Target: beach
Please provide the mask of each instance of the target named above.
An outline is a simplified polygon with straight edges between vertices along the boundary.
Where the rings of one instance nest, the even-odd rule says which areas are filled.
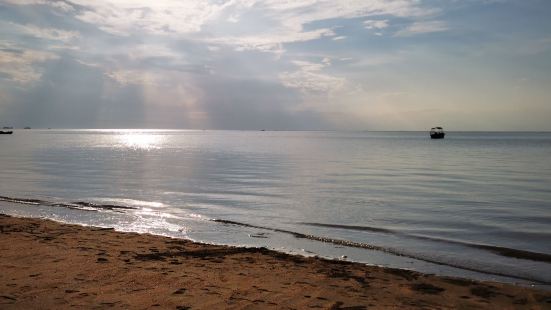
[[[356,309],[373,308],[466,309],[481,308],[504,309],[551,309],[551,292],[506,284],[433,276],[406,270],[385,268],[343,261],[288,255],[262,248],[247,248],[202,244],[186,240],[143,234],[118,232],[111,229],[63,224],[43,219],[17,218],[0,214],[0,284],[0,308],[5,309],[119,308],[130,309],[219,309],[224,308],[247,309]]]
[[[551,87],[551,1],[491,1],[367,0],[363,1],[127,0],[0,0],[0,285],[0,309],[551,309]]]

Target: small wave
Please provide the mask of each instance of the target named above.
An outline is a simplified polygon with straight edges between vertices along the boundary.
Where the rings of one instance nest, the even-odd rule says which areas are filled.
[[[127,209],[125,210],[132,209],[138,209],[135,207],[128,206],[109,204],[99,204],[88,202],[79,201],[77,202],[73,202],[74,204],[87,207],[89,208],[98,209],[114,210],[121,209]]]
[[[468,247],[490,251],[491,252],[502,256],[523,259],[542,262],[551,263],[551,255],[543,253],[529,251],[492,245],[474,243],[429,236],[410,234],[389,229],[374,227],[336,224],[314,223],[302,222],[298,224],[313,226],[324,227],[341,229],[365,231],[378,232],[399,235],[417,239],[434,241],[443,243],[460,245]]]
[[[290,231],[276,228],[267,227],[255,225],[233,221],[220,219],[213,219],[210,221],[226,224],[236,225],[244,227],[256,228],[261,229],[277,232],[283,233],[290,234],[297,238],[301,238],[324,242],[332,243],[334,244],[354,247],[358,247],[367,249],[383,251],[387,251],[388,252],[386,248],[378,246],[350,241],[317,236]]]
[[[326,227],[331,228],[346,229],[353,230],[368,231],[373,232],[392,233],[396,233],[396,231],[389,229],[376,227],[366,226],[345,225],[339,224],[332,224],[318,223],[302,222],[297,223],[299,224],[311,226]]]
[[[0,201],[4,201],[12,203],[24,204],[29,205],[40,205],[45,206],[60,207],[79,210],[86,211],[96,211],[107,210],[119,212],[123,210],[138,209],[137,207],[109,204],[100,204],[91,202],[81,201],[72,202],[68,203],[62,202],[55,202],[37,199],[19,198],[3,196],[0,196]]]
[[[384,252],[398,256],[406,257],[438,265],[446,266],[496,276],[500,276],[547,285],[551,285],[549,281],[521,275],[511,274],[503,272],[493,271],[464,265],[456,263],[448,262],[425,257],[418,255],[409,253],[393,248],[346,240],[325,237],[301,233],[287,230],[244,223],[229,220],[219,219],[212,219],[211,221],[219,223],[266,230],[293,235],[295,238],[301,238],[343,246],[359,248]],[[366,227],[358,226],[366,231]],[[338,226],[347,226],[345,225],[335,225]]]
[[[141,200],[125,198],[98,197],[93,197],[91,198],[84,198],[88,201],[103,202],[107,202],[112,205],[134,206],[139,207],[162,208],[166,206],[162,202],[150,201]]]
[[[32,205],[38,205],[44,202],[42,200],[34,199],[13,198],[11,197],[0,196],[0,201],[5,201],[15,203],[27,204]]]

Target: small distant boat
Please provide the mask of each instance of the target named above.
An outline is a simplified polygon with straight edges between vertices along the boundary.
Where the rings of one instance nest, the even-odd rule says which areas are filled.
[[[0,131],[0,134],[13,134],[13,131]]]
[[[445,132],[444,132],[442,127],[432,127],[430,131],[430,135],[431,139],[443,139],[445,136]]]

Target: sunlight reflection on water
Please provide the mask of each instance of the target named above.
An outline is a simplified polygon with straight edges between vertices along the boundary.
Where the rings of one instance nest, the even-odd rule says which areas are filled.
[[[115,136],[114,137],[116,141],[114,144],[119,147],[128,148],[136,150],[145,150],[160,149],[165,139],[165,136],[154,132],[154,131],[124,130],[122,130],[120,134]]]

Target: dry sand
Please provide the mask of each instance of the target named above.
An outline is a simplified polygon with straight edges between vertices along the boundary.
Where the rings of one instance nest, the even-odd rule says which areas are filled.
[[[408,271],[368,266],[361,264],[287,255],[264,249],[251,249],[208,245],[157,236],[117,232],[107,229],[61,224],[46,220],[14,218],[0,214],[0,309],[60,309],[74,307],[83,308],[164,309],[243,309],[317,309],[415,308],[434,309],[474,309],[479,308],[502,309],[551,309],[551,293],[512,285],[440,277]]]

